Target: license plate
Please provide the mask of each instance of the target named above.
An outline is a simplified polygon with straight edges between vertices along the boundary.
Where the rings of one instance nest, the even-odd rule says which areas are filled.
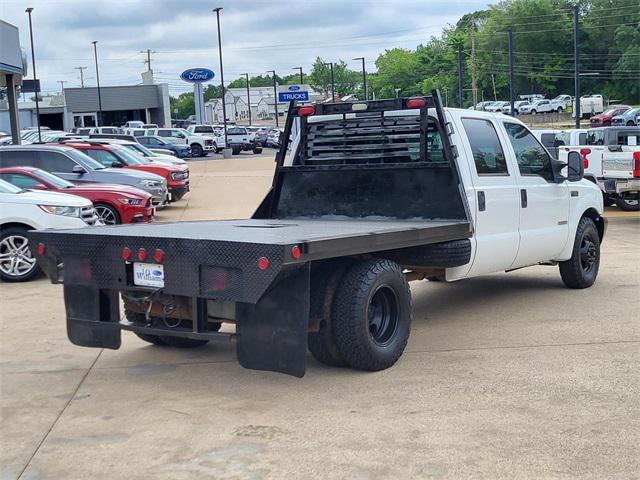
[[[133,265],[133,279],[135,285],[160,288],[164,287],[164,274],[163,265],[146,263],[134,262]]]

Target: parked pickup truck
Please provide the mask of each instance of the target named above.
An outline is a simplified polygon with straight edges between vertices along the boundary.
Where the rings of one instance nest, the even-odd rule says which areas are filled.
[[[425,97],[289,107],[284,134],[289,138],[295,121],[298,133],[288,150],[284,144],[278,152],[272,187],[250,220],[205,221],[80,229],[29,233],[29,240],[38,246],[37,261],[55,283],[64,282],[68,337],[75,344],[89,347],[119,349],[122,330],[130,330],[151,344],[193,348],[213,340],[235,340],[238,360],[244,367],[303,376],[308,350],[323,364],[381,371],[397,362],[407,344],[413,315],[408,281],[430,278],[451,281],[533,265],[557,265],[567,288],[587,288],[596,281],[605,226],[601,193],[595,184],[582,179],[582,161],[577,151],[568,157],[570,165],[553,160],[521,121],[503,115],[456,109],[444,110],[438,92]],[[235,333],[220,332],[221,323],[235,324]],[[124,303],[125,317],[121,319],[120,301]]]
[[[237,155],[244,151],[251,151],[254,153],[258,154],[262,152],[262,146],[254,142],[255,135],[245,127],[237,126],[231,126],[227,128],[227,143],[232,149],[232,154]]]
[[[621,209],[627,211],[639,211],[640,171],[640,127],[603,127],[586,130],[586,145],[574,146],[558,146],[558,159],[562,161],[567,159],[570,152],[577,152],[582,156],[585,170],[585,178],[598,185],[603,192],[604,204],[608,206],[615,204]]]
[[[209,136],[202,134],[192,134],[185,130],[180,128],[150,128],[146,130],[146,136],[158,136],[172,143],[185,145],[190,147],[191,156],[195,157],[206,156],[208,152],[213,152],[217,153],[222,147],[216,141],[216,137]]]

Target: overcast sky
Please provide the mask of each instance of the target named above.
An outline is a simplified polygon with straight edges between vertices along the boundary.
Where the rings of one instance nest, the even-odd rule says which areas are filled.
[[[95,86],[95,69],[91,42],[97,39],[101,85],[140,84],[140,73],[146,68],[141,50],[152,49],[152,65],[157,81],[168,83],[172,94],[190,90],[191,86],[179,80],[179,73],[188,67],[208,67],[216,73],[216,82],[220,82],[215,14],[211,12],[213,7],[221,6],[222,39],[226,84],[243,74],[258,75],[275,68],[279,75],[290,74],[292,67],[301,66],[307,71],[317,55],[328,61],[342,59],[359,68],[352,58],[363,56],[367,58],[367,69],[374,70],[375,57],[386,49],[395,47],[412,48],[439,32],[447,23],[455,23],[463,14],[484,8],[492,2],[477,0],[193,0],[0,0],[0,18],[19,27],[22,47],[29,52],[28,18],[24,8],[32,6],[36,64],[43,91],[60,90],[59,80],[66,80],[65,87],[80,86],[79,71],[73,67],[85,66],[85,86]]]

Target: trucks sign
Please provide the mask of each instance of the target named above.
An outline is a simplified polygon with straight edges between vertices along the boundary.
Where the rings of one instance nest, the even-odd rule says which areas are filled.
[[[213,79],[215,75],[213,71],[205,68],[192,68],[190,69],[184,70],[180,76],[181,79],[187,82],[194,83],[201,83],[209,81]]]
[[[280,91],[278,93],[278,102],[304,101],[309,101],[309,92],[305,90],[304,91],[300,85],[289,85],[280,87]]]

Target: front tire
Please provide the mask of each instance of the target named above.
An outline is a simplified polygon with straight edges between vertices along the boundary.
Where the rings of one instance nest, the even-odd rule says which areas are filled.
[[[532,115],[536,115],[537,113],[537,111],[535,110],[531,110],[530,114]]]
[[[97,203],[95,207],[96,214],[98,215],[105,225],[112,225],[121,224],[121,219],[119,214],[115,208],[107,204]]]
[[[564,283],[568,288],[577,289],[589,288],[596,280],[599,269],[600,255],[600,238],[595,223],[591,218],[583,217],[580,221],[577,229],[571,258],[559,264],[560,275]]]
[[[191,145],[191,153],[192,157],[199,157],[203,156],[204,151],[202,147],[198,144],[195,143]]]
[[[356,264],[347,270],[339,285],[334,301],[332,318],[336,344],[339,354],[351,367],[362,370],[377,371],[388,368],[395,364],[405,349],[408,339],[412,322],[411,295],[407,281],[400,265],[387,259],[371,259]]]
[[[640,207],[640,192],[624,192],[626,193],[619,194],[616,199],[616,204],[621,210],[626,211],[639,211]]]
[[[11,227],[0,230],[0,278],[6,282],[25,282],[31,280],[38,274],[39,268],[33,255],[29,247],[26,233],[28,228],[18,227]]]
[[[632,120],[628,120],[630,121],[627,121],[626,125],[629,126],[635,126],[635,124]]]

